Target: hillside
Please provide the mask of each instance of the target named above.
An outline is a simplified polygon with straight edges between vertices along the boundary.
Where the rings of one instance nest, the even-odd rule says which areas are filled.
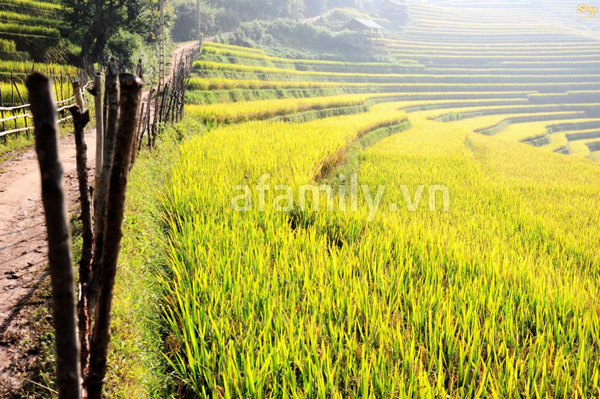
[[[49,47],[57,44],[61,37],[60,28],[62,24],[60,20],[61,7],[59,2],[24,0],[3,0],[0,15],[0,59],[19,61],[29,59],[33,54],[39,62],[49,56],[46,52]]]

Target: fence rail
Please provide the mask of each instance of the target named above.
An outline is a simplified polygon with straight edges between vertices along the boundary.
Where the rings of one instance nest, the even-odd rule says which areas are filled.
[[[17,80],[11,72],[10,82],[5,82],[10,85],[10,101],[12,106],[5,106],[2,90],[0,86],[0,138],[6,139],[7,135],[28,133],[34,130],[32,116],[30,110],[30,104],[25,102],[21,94]],[[76,103],[75,98],[75,92],[71,85],[71,77],[68,75],[64,76],[62,75],[51,77],[59,85],[54,85],[56,102],[59,119],[59,123],[65,122],[73,118],[67,112],[67,110]],[[64,88],[65,84],[68,89],[66,94]],[[19,102],[21,105],[14,105]]]
[[[0,119],[0,124],[2,124],[2,131],[0,131],[0,137],[4,137],[11,134],[24,133],[35,130],[33,124],[30,127],[28,121],[33,119],[32,115],[26,111],[30,111],[30,104],[26,104],[16,107],[0,107],[0,112],[2,119]],[[75,96],[73,96],[68,99],[58,102],[57,105],[67,104],[56,109],[59,116],[58,122],[62,123],[72,119],[72,115],[64,115],[69,108],[75,104]],[[25,126],[20,128],[16,120],[23,119]],[[14,127],[4,131],[6,124],[14,125]],[[4,112],[9,112],[13,115],[9,117],[4,117]],[[24,111],[27,113],[15,114],[18,111]],[[9,122],[14,121],[13,124]]]
[[[136,137],[136,148],[140,151],[145,142],[150,149],[156,145],[156,140],[164,126],[180,121],[183,117],[186,88],[189,82],[192,69],[192,64],[198,54],[198,48],[181,55],[176,61],[166,82],[150,89],[140,107],[140,122]],[[26,103],[22,97],[17,82],[11,72],[9,100],[13,106],[5,106],[1,86],[0,90],[0,138],[6,140],[6,136],[16,134],[28,133],[34,130],[30,108],[30,104]],[[49,75],[55,83],[54,87],[59,123],[65,122],[73,118],[67,111],[71,107],[77,104],[74,88],[67,84],[67,93],[64,92],[63,87],[67,83],[72,83],[69,75]],[[81,91],[90,90],[92,82],[88,82],[84,87],[80,86]],[[138,64],[138,75],[142,74],[141,64]],[[16,105],[19,101],[21,105]]]

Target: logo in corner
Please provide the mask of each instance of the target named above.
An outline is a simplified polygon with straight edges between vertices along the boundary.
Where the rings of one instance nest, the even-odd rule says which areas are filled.
[[[577,10],[578,13],[583,14],[588,14],[586,15],[582,15],[580,19],[594,18],[598,11],[598,8],[593,6],[589,3],[585,4],[582,4],[578,5]]]

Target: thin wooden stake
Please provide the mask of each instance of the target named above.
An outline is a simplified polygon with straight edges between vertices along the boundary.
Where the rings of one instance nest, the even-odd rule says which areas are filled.
[[[103,163],[100,177],[100,181],[97,187],[97,199],[94,212],[96,246],[95,244],[92,268],[92,275],[90,283],[89,296],[89,305],[90,313],[94,314],[98,293],[99,263],[101,258],[105,227],[105,222],[108,205],[107,201],[110,181],[110,176],[114,154],[119,115],[119,69],[114,57],[109,64],[106,76],[105,85],[105,107],[107,111],[107,117],[105,120],[105,129]]]
[[[85,112],[85,102],[83,97],[83,93],[81,87],[80,81],[75,79],[72,83],[73,93],[74,93],[75,101],[81,112]]]
[[[0,107],[2,107],[3,109],[4,105],[3,94],[1,88],[1,84],[0,86]],[[0,111],[0,119],[5,119],[4,111]],[[2,131],[6,131],[5,123],[3,120],[2,125]]]
[[[82,114],[78,106],[72,106],[69,110],[73,116],[74,130],[76,149],[76,160],[79,188],[81,211],[80,219],[82,223],[82,245],[81,256],[79,264],[79,292],[78,309],[79,335],[81,351],[80,357],[82,374],[85,376],[87,366],[89,358],[89,333],[88,288],[90,283],[93,242],[91,211],[91,203],[88,182],[87,159],[87,148],[84,131],[85,127],[90,121],[89,110]]]
[[[27,78],[26,84],[29,94],[35,129],[36,149],[42,177],[42,197],[47,227],[49,253],[48,251],[53,297],[53,312],[57,365],[57,383],[59,399],[80,399],[80,352],[75,309],[75,282],[72,261],[71,242],[63,184],[63,170],[58,151],[58,126],[55,100],[52,94],[52,84],[46,76],[35,72]]]
[[[102,77],[100,73],[96,73],[94,79],[94,86],[88,91],[94,98],[96,125],[96,157],[95,172],[94,195],[94,204],[96,207],[97,200],[98,186],[100,179],[103,161],[104,143],[104,123],[102,101]]]
[[[111,206],[111,211],[106,218],[106,228],[102,253],[99,266],[100,275],[99,288],[100,288],[92,340],[90,363],[88,399],[101,399],[104,380],[106,373],[108,346],[110,339],[110,326],[114,286],[117,270],[117,264],[122,234],[122,225],[124,214],[126,191],[128,180],[134,138],[139,120],[139,107],[142,90],[142,80],[131,74],[121,74],[120,79],[120,93],[121,110],[113,163],[110,179],[108,202]]]
[[[15,84],[14,83],[13,71],[11,69],[11,97],[12,107],[15,107],[15,103],[14,88]],[[14,125],[15,129],[18,129],[18,124],[17,119],[14,119]],[[12,113],[13,118],[15,116],[15,112],[13,108]]]
[[[25,106],[26,105],[24,100],[16,84],[17,83],[13,81],[13,84],[21,103],[21,105]],[[28,127],[28,119],[27,117],[23,117],[24,121],[25,127]],[[27,137],[29,137],[29,132],[27,132]],[[26,109],[24,109],[23,112],[26,113]]]
[[[140,141],[140,136],[143,132],[141,130],[143,125],[145,108],[145,103],[142,103],[139,117],[140,121],[138,124],[137,130],[134,138],[134,142],[132,146],[131,168],[135,163],[137,152],[137,146],[139,139]]]
[[[142,59],[139,59],[137,66],[136,72],[138,77],[143,80],[143,70]]]
[[[152,105],[152,99],[153,89],[151,89],[147,104],[148,108],[147,117],[147,121],[146,125],[148,138],[148,147],[150,150],[152,143],[152,132],[151,121],[152,111],[151,113]]]

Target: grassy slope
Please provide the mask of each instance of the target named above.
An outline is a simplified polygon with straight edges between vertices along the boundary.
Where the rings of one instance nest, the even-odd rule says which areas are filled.
[[[110,367],[107,386],[111,387],[110,397],[119,398],[135,398],[166,397],[171,389],[162,354],[161,323],[160,319],[162,291],[159,277],[165,273],[165,239],[162,225],[161,193],[169,170],[168,166],[178,159],[178,146],[182,137],[171,129],[160,137],[157,151],[153,153],[144,151],[137,160],[130,178],[123,238],[115,296],[113,327],[113,336],[110,359]],[[200,128],[197,125],[189,129],[197,132]]]

